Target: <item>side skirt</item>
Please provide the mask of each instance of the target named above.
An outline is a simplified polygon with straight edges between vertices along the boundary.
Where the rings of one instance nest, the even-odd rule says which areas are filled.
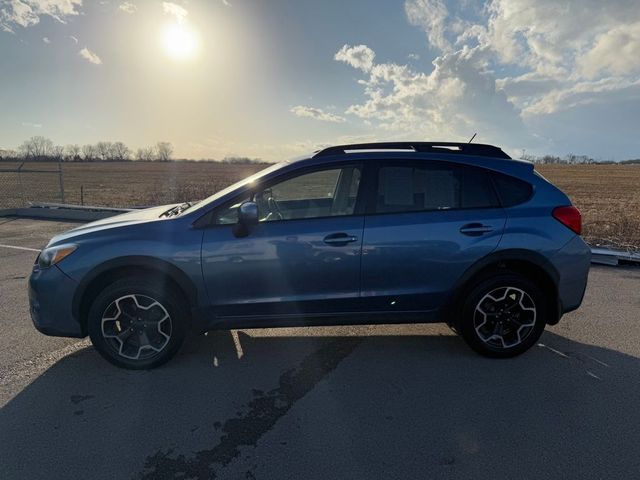
[[[305,315],[297,314],[265,315],[237,316],[217,316],[206,320],[206,315],[203,319],[203,312],[194,312],[194,319],[199,318],[199,320],[194,322],[194,328],[203,332],[208,330],[225,329],[272,328],[315,326],[369,325],[378,324],[438,323],[446,321],[439,310],[429,311],[410,311],[400,312],[396,311],[372,312],[337,312],[333,313]]]

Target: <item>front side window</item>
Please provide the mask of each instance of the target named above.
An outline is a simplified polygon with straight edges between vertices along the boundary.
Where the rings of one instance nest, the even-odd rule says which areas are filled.
[[[354,212],[362,170],[356,167],[345,167],[311,172],[299,175],[258,190],[250,197],[241,198],[222,208],[215,215],[214,220],[215,224],[233,224],[237,222],[238,216],[238,208],[240,204],[251,199],[257,203],[259,208],[260,222],[314,218],[332,216],[350,215]]]
[[[230,204],[218,209],[214,215],[214,223],[220,225],[230,225],[238,223],[238,210],[241,204],[251,199],[248,195],[236,200],[235,200]]]
[[[489,176],[483,169],[443,163],[435,163],[428,165],[404,166],[386,166],[379,169],[376,208],[376,212],[381,213],[420,211],[442,210],[468,208],[490,208],[498,206],[498,201],[493,190]]]
[[[269,221],[303,219],[354,214],[354,212],[360,178],[360,169],[356,167],[346,167],[312,172],[300,175],[275,184],[255,194],[255,200],[259,207],[261,221]]]

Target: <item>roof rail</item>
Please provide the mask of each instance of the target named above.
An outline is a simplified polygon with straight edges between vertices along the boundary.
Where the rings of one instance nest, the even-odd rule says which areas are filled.
[[[333,146],[315,152],[314,157],[345,154],[350,151],[365,150],[411,150],[422,153],[439,153],[469,155],[482,156],[507,159],[512,159],[502,149],[496,146],[485,144],[450,142],[375,142],[373,143],[350,144]]]

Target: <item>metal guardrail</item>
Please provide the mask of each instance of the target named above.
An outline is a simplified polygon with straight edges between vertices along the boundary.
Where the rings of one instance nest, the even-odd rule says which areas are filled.
[[[88,222],[105,218],[132,211],[136,209],[100,207],[61,204],[57,203],[38,203],[25,208],[0,209],[0,217],[5,216],[14,216],[30,218],[37,218],[53,220],[67,220],[83,222]]]
[[[616,266],[623,265],[640,265],[640,253],[627,252],[619,250],[596,247],[591,247],[592,254],[592,258],[591,262],[597,264]]]
[[[107,207],[80,205],[65,204],[63,203],[49,203],[46,202],[42,203],[33,203],[30,208],[37,208],[60,209],[74,210],[93,211],[116,212],[115,214],[128,212],[137,210],[140,208],[129,208]]]

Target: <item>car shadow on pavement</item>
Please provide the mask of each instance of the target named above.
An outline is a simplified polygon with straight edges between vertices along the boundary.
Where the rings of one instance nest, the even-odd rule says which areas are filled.
[[[486,360],[467,349],[461,340],[433,326],[393,326],[376,328],[298,329],[238,332],[215,332],[192,340],[177,359],[154,371],[123,371],[108,364],[90,347],[60,359],[0,409],[0,478],[441,478],[632,478],[640,473],[640,359],[619,352],[580,343],[547,331],[533,350],[513,360]]]

